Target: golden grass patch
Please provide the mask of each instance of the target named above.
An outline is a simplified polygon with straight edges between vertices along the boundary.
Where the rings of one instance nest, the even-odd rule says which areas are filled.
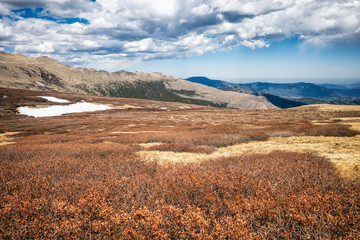
[[[19,133],[20,132],[7,132],[3,133],[0,133],[0,146],[5,145],[16,143],[12,140],[14,140],[14,138],[8,136],[10,136],[15,135]]]
[[[161,142],[152,142],[150,143],[139,143],[138,145],[142,147],[147,148],[155,146],[158,146],[164,144]]]
[[[192,109],[192,107],[188,106],[182,106],[178,107],[178,109]]]
[[[331,118],[331,120],[340,121],[345,124],[351,125],[351,129],[358,131],[360,131],[360,117],[347,117],[343,118]]]
[[[312,151],[317,153],[330,159],[341,172],[345,176],[351,178],[356,178],[360,177],[360,171],[356,170],[360,167],[360,136],[358,135],[354,137],[327,137],[319,136],[315,137],[311,136],[297,136],[284,138],[282,137],[275,137],[271,138],[267,141],[260,142],[258,141],[234,145],[226,147],[218,148],[211,154],[204,154],[180,152],[180,153],[160,151],[139,151],[138,154],[141,158],[148,160],[158,160],[162,163],[184,163],[201,162],[206,160],[224,157],[232,157],[246,154],[261,153],[268,153],[279,150],[297,152],[307,152]]]
[[[143,107],[131,105],[130,104],[126,104],[121,106],[117,106],[112,104],[105,104],[112,107],[115,109],[127,110],[128,109],[142,109]]]
[[[310,108],[315,107],[319,109],[319,110],[326,111],[360,111],[360,106],[358,105],[339,105],[321,104],[315,104],[311,105],[307,105],[299,107],[300,108]]]

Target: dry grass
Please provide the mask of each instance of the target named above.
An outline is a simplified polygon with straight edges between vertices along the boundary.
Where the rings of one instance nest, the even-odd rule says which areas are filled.
[[[340,121],[346,124],[351,126],[351,129],[356,131],[360,131],[360,118],[358,117],[348,117],[344,118],[334,118],[330,120],[336,121]]]
[[[334,238],[353,239],[359,235],[360,185],[341,180],[331,164],[325,159],[316,155],[307,153],[275,152],[263,155],[253,154],[232,158],[222,158],[197,164],[165,166],[139,160],[134,154],[135,149],[121,144],[90,144],[58,143],[39,145],[13,145],[0,148],[1,164],[0,199],[0,237],[4,239],[10,238],[31,239],[38,238],[125,239],[237,239],[267,238],[304,239]]]
[[[81,99],[116,106],[137,106],[95,113],[82,113],[46,118],[32,118],[16,114],[16,108],[25,105],[47,104],[45,100],[35,97],[44,93],[0,88],[0,95],[8,96],[6,101],[0,101],[0,138],[8,143],[10,136],[4,132],[20,132],[10,137],[15,144],[0,146],[0,239],[160,239],[355,239],[360,235],[359,157],[360,111],[355,108],[344,108],[337,106],[333,109],[310,106],[286,110],[242,110],[218,109],[180,104],[131,99],[104,98],[54,93],[48,95],[70,100],[75,102]]]
[[[7,132],[3,133],[0,133],[0,146],[10,144],[16,143],[12,141],[15,139],[9,136],[12,136],[17,134],[20,132]]]
[[[146,151],[163,151],[182,152],[187,152],[198,153],[209,154],[213,152],[213,148],[212,148],[208,146],[195,146],[194,144],[188,143],[165,143],[163,144],[157,145],[149,147],[147,147]]]
[[[317,108],[322,111],[328,111],[332,112],[337,111],[360,111],[360,106],[358,105],[339,105],[321,104],[313,104],[315,105],[305,106],[307,105],[299,107],[300,108]]]
[[[120,109],[124,110],[133,109],[139,109],[143,108],[143,107],[126,104],[121,106],[115,106],[112,104],[108,104],[109,106],[114,108],[115,109]]]
[[[345,176],[352,178],[360,178],[360,173],[359,169],[360,163],[360,135],[351,138],[345,137],[311,137],[307,136],[299,137],[277,137],[271,138],[267,141],[245,143],[216,149],[212,154],[196,154],[185,152],[178,153],[174,152],[148,151],[138,151],[139,157],[150,160],[158,160],[163,163],[179,162],[186,163],[192,162],[194,163],[216,158],[221,157],[230,157],[239,156],[244,154],[261,153],[269,153],[276,150],[280,150],[300,152],[315,152],[330,159],[341,172]]]

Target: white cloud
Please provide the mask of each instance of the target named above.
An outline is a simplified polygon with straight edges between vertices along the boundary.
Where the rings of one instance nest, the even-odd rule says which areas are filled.
[[[10,37],[12,33],[11,28],[4,20],[0,19],[0,30],[1,36],[0,34],[0,39]]]
[[[154,48],[154,43],[152,39],[151,38],[147,38],[139,41],[133,42],[129,42],[125,44],[124,45],[125,50],[129,52],[135,52],[152,51]]]
[[[257,15],[263,14],[272,11],[282,10],[291,6],[297,1],[293,0],[259,0],[255,1],[249,0],[241,0],[243,1],[235,0],[212,0],[212,6],[222,12],[227,12],[231,11],[236,12],[240,14]]]
[[[0,4],[0,15],[10,15],[11,13],[10,9],[5,5],[7,4],[1,3]]]
[[[177,42],[176,41],[176,45],[181,45],[191,47],[195,46],[208,45],[210,41],[211,40],[205,37],[201,33],[201,35],[192,34],[192,35],[184,37],[184,38]]]
[[[109,20],[111,19],[104,19],[106,18],[99,16],[101,17],[96,18],[91,21],[91,26],[95,28],[113,28],[117,27],[117,26],[116,22],[112,21]]]
[[[0,45],[28,55],[49,54],[61,61],[88,65],[92,61],[103,61],[108,58],[117,60],[126,58],[132,60],[162,58],[181,58],[201,54],[207,51],[219,50],[241,45],[254,49],[256,48],[269,47],[272,41],[301,36],[305,44],[321,45],[341,41],[358,41],[360,33],[360,0],[354,0],[207,0],[98,0],[94,3],[87,0],[56,0],[52,1],[42,0],[2,0],[0,4],[0,12],[3,16],[0,20]],[[36,18],[27,18],[11,10],[37,7],[45,9],[37,15],[52,17],[54,21]],[[86,19],[88,24],[76,22],[71,24],[59,23],[59,21],[70,21],[77,18]]]
[[[267,47],[269,47],[269,43],[268,45],[264,40],[245,40],[241,42],[241,45],[243,45],[252,49]]]
[[[196,15],[205,15],[210,14],[214,12],[214,8],[213,10],[209,5],[205,4],[200,4],[202,5],[199,5],[191,9],[190,12]]]
[[[100,46],[97,42],[90,40],[86,39],[83,43],[86,48],[98,48]]]

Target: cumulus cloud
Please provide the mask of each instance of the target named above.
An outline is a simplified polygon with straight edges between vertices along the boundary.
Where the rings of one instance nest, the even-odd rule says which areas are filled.
[[[356,0],[208,0],[98,0],[94,1],[86,0],[0,0],[0,49],[9,48],[17,52],[34,55],[47,54],[65,62],[74,62],[85,65],[93,60],[118,59],[146,60],[164,58],[183,58],[194,55],[199,55],[209,51],[215,51],[242,45],[253,49],[271,46],[272,41],[280,41],[286,38],[298,38],[307,44],[319,45],[339,42],[360,41],[360,1]],[[29,8],[35,13],[31,16],[18,10]]]

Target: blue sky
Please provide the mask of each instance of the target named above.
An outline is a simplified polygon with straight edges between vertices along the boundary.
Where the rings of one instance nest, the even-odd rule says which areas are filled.
[[[19,53],[32,57],[46,55],[64,63],[79,67],[88,67],[110,71],[124,70],[150,72],[160,72],[182,78],[193,76],[206,76],[210,78],[239,82],[263,81],[280,82],[340,82],[360,81],[360,1],[336,0],[166,0],[92,0],[0,0],[0,50]]]
[[[297,39],[286,39],[282,41],[273,42],[270,47],[266,48],[252,49],[242,46],[236,47],[230,50],[226,50],[217,52],[209,52],[199,56],[190,57],[185,59],[170,59],[141,62],[130,67],[129,71],[136,71],[140,68],[148,72],[160,72],[175,75],[181,78],[186,78],[190,76],[206,76],[212,79],[217,79],[235,82],[250,82],[257,81],[280,82],[297,82],[301,81],[318,83],[356,82],[360,81],[360,44],[333,45],[319,46],[304,45],[302,41]]]

